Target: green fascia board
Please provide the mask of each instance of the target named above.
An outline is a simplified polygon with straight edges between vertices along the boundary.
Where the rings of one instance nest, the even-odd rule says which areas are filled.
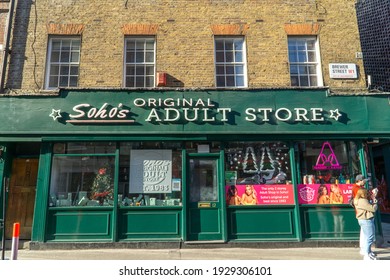
[[[388,96],[384,95],[377,96],[359,95],[328,95],[328,89],[322,89],[222,90],[138,90],[85,89],[83,90],[61,90],[57,96],[15,96],[5,95],[0,97],[0,137],[29,137],[33,136],[48,137],[59,135],[69,136],[82,135],[134,136],[139,135],[213,135],[230,134],[265,135],[308,135],[338,135],[345,134],[357,136],[390,137],[390,109]],[[183,106],[183,100],[188,102]]]

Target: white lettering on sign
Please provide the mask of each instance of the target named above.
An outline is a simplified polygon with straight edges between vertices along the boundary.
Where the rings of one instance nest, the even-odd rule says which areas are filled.
[[[247,108],[245,112],[246,114],[245,120],[253,122],[253,121],[257,121],[270,122],[270,116],[274,116],[277,120],[287,122],[292,120],[301,122],[306,121],[310,121],[315,122],[324,121],[323,110],[322,108],[310,108],[310,113],[307,109],[301,108],[295,108],[291,110],[287,108],[280,108],[274,111],[272,108]]]
[[[208,123],[234,122],[234,118],[240,118],[242,114],[229,107],[217,108],[216,103],[208,99],[176,98],[151,98],[145,99],[141,98],[137,98],[132,101],[135,107],[143,108],[146,112],[145,122],[160,123],[172,123],[183,124],[187,122]],[[337,122],[342,115],[337,108],[333,110],[326,111],[322,108],[289,108],[283,107],[279,108],[263,107],[258,108],[250,107],[244,109],[243,117],[245,121],[259,123],[296,122],[322,122],[334,118]],[[121,102],[117,106],[113,106],[106,102],[98,108],[88,103],[82,103],[74,106],[66,122],[73,123],[134,123],[135,119],[129,119],[130,107],[125,107]],[[52,113],[49,115],[55,121],[62,118],[61,110],[52,109]]]

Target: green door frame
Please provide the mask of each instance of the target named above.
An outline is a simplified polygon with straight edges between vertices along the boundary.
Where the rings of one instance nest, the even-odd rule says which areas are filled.
[[[190,207],[190,203],[188,202],[190,189],[189,184],[189,176],[187,176],[190,169],[189,166],[189,159],[217,159],[217,169],[218,191],[218,207],[220,222],[221,235],[221,239],[218,239],[218,242],[227,242],[227,213],[225,197],[224,178],[224,151],[222,150],[218,153],[185,153],[183,159],[184,167],[183,178],[185,178],[186,187],[183,193],[184,198],[185,198],[183,206],[184,207],[183,214],[184,224],[183,229],[183,240],[188,242],[188,238],[189,232],[188,233],[189,219],[189,213],[188,208]],[[211,243],[214,240],[210,240]]]

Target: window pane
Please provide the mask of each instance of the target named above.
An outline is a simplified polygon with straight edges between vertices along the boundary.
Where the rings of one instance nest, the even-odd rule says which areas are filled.
[[[137,76],[135,81],[136,85],[134,86],[139,87],[145,87],[144,82],[144,77],[139,77]]]
[[[308,67],[310,75],[311,74],[317,74],[316,67],[315,65],[309,65]]]
[[[310,76],[310,86],[317,86],[318,85],[317,82],[317,77],[315,76]]]
[[[146,75],[154,75],[154,66],[146,66]]]
[[[126,69],[126,75],[135,75],[135,66],[133,65],[129,65],[131,66],[127,66]]]
[[[71,44],[71,40],[62,40],[62,44],[61,49],[66,51],[70,51]]]
[[[290,68],[290,74],[298,74],[298,67],[295,65],[291,65]]]
[[[135,41],[127,40],[126,49],[129,50],[135,50]]]
[[[215,46],[216,48],[216,50],[224,50],[224,42],[221,40],[216,40]]]
[[[59,66],[57,65],[52,65],[50,69],[50,71],[51,75],[55,75],[55,76],[59,75]]]
[[[233,76],[226,76],[226,86],[229,87],[234,87],[235,85],[235,77]]]
[[[235,52],[235,62],[243,62],[243,53],[241,52]]]
[[[52,40],[52,51],[57,51],[61,50],[61,41],[56,40]]]
[[[70,48],[74,51],[80,50],[80,41],[78,40],[73,40],[72,43],[72,47]]]
[[[55,51],[51,53],[51,57],[50,61],[53,62],[59,62],[60,60],[60,53],[59,51]]]
[[[70,69],[70,75],[73,75],[78,76],[78,72],[79,68],[78,66],[71,66]]]
[[[217,76],[216,81],[217,79],[217,87],[223,87],[227,86],[225,84],[225,76]]]
[[[69,52],[61,52],[61,55],[60,62],[68,62],[70,61],[70,57]]]
[[[307,67],[305,66],[299,66],[298,69],[300,75],[304,75],[308,74],[307,71]]]
[[[296,42],[296,46],[298,51],[306,51],[306,45],[305,40],[300,40]]]
[[[293,52],[294,53],[289,53],[289,62],[292,63],[298,62],[297,55],[297,53]]]
[[[316,62],[316,56],[315,52],[310,51],[309,53],[308,51],[308,61],[311,62]]]
[[[230,51],[233,50],[233,42],[231,41],[226,40],[225,43],[225,49],[226,51]]]
[[[130,76],[126,77],[126,85],[124,86],[129,87],[133,87],[135,86],[134,82],[134,80],[135,82],[134,77],[128,77]]]
[[[151,63],[154,62],[154,53],[152,52],[146,52],[145,57],[145,62]]]
[[[69,66],[67,65],[65,66],[61,66],[60,69],[60,75],[69,75]]]
[[[135,61],[135,52],[126,52],[126,63],[134,63]]]
[[[243,66],[238,65],[240,66],[235,66],[235,71],[236,75],[240,75],[238,74],[243,75],[244,73],[244,71]]]
[[[144,86],[149,87],[154,87],[154,76],[147,76],[146,79],[146,85]]]
[[[291,86],[299,86],[299,81],[298,76],[292,75],[291,78]]]
[[[50,76],[49,81],[49,86],[50,88],[54,88],[58,87],[58,76]]]
[[[78,78],[73,76],[71,76],[69,82],[69,86],[72,87],[77,87]]]
[[[226,62],[234,62],[233,53],[234,52],[229,52],[231,51],[225,53],[226,58]]]
[[[137,52],[136,55],[136,63],[143,63],[144,61],[144,53],[142,52]]]
[[[60,76],[59,86],[62,87],[67,87],[68,85],[68,76]]]
[[[301,76],[299,77],[300,85],[301,86],[309,86],[309,84],[308,77],[306,76]]]
[[[217,66],[216,68],[216,72],[217,74],[221,74],[221,75],[225,74],[225,67],[223,66]]]
[[[71,62],[73,63],[77,62],[75,63],[79,62],[79,52],[72,52],[71,55]]]
[[[241,41],[235,41],[234,43],[234,47],[236,51],[242,51],[243,49],[243,42]]]
[[[137,76],[144,75],[145,75],[145,68],[142,64],[142,66],[137,66],[135,67],[136,73]]]
[[[139,50],[144,50],[145,43],[143,42],[145,41],[137,41],[136,44],[136,48],[139,52]]]
[[[307,40],[307,49],[310,50],[315,50],[315,42],[317,41],[313,40]]]
[[[232,66],[226,66],[226,74],[234,75],[234,68],[236,67]]]
[[[241,87],[243,87],[245,85],[244,82],[244,76],[236,76],[236,86]]]
[[[154,41],[147,41],[146,44],[146,50],[152,50],[154,53]]]
[[[217,52],[216,55],[216,62],[225,62],[224,53],[222,52]]]
[[[307,61],[306,52],[298,52],[298,62],[305,62]]]

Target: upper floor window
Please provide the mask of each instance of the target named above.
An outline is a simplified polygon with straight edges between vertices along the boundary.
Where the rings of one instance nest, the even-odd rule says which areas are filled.
[[[215,63],[216,83],[216,87],[247,87],[246,68],[246,58],[245,45],[244,38],[240,37],[235,38],[215,38]]]
[[[309,36],[311,37],[288,37],[288,52],[289,58],[290,68],[291,86],[308,87],[312,87],[323,86],[318,42],[316,37]]]
[[[125,56],[124,75],[124,79],[125,87],[140,88],[149,88],[155,86],[155,39],[151,37],[149,38],[127,38],[125,41]]]
[[[79,37],[59,37],[55,38],[50,38],[49,42],[48,51],[48,56],[45,87],[47,89],[52,89],[60,87],[74,87],[78,86],[81,41]]]

